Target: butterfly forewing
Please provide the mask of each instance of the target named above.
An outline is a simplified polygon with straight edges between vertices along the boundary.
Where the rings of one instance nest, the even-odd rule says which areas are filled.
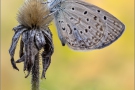
[[[106,46],[111,44],[113,42],[118,38],[119,38],[124,30],[124,26],[120,21],[110,14],[102,9],[99,8],[95,6],[84,2],[79,0],[66,0],[59,4],[59,5],[57,14],[53,15],[55,16],[56,25],[58,30],[60,40],[65,44],[66,43],[71,48],[75,50],[88,50],[102,48]]]

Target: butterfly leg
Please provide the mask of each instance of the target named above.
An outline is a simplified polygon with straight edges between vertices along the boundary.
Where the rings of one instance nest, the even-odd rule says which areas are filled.
[[[58,10],[54,10],[56,11],[50,11],[51,13],[42,18],[44,18],[45,19],[49,17],[54,15]]]

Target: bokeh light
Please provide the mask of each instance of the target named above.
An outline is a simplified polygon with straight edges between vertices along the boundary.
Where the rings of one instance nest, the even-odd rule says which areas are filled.
[[[64,47],[62,46],[57,34],[56,28],[53,22],[50,26],[50,28],[53,34],[54,49],[55,47],[54,53],[52,57],[52,61],[46,75],[47,79],[40,80],[40,90],[134,90],[134,0],[87,0],[87,2],[91,3],[106,10],[115,16],[124,23],[126,27],[125,31],[121,37],[115,42],[111,45],[103,49],[84,52],[80,52],[72,50],[66,46]],[[10,57],[8,51],[10,47],[11,43],[11,40],[14,33],[11,29],[15,26],[19,24],[18,23],[16,19],[18,9],[22,4],[25,0],[1,0],[1,90],[30,90],[31,86],[31,80],[30,75],[28,78],[24,78],[25,74],[23,71],[23,63],[17,64],[17,65],[20,70],[19,72],[13,69],[10,62]],[[17,46],[15,57],[16,61],[19,57],[18,52],[19,54],[19,43]]]

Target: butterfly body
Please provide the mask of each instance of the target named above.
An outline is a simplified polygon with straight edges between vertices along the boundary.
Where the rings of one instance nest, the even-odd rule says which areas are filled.
[[[124,24],[112,15],[106,11],[94,5],[84,2],[80,0],[48,0],[48,2],[51,2],[48,5],[51,12],[55,12],[54,15],[55,23],[57,28],[58,34],[59,37],[63,45],[67,44],[69,47],[75,50],[87,50],[98,49],[103,48],[109,45],[119,38],[122,34],[125,28]]]

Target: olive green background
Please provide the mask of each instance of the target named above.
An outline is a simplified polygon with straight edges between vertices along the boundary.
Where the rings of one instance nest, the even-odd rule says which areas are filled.
[[[52,57],[52,62],[46,74],[47,79],[40,80],[40,90],[133,90],[134,88],[134,0],[87,0],[87,1],[100,7],[106,10],[111,13],[124,23],[126,27],[125,31],[121,37],[115,42],[111,45],[103,49],[84,52],[76,51],[72,50],[66,46],[64,48],[61,44],[57,34],[56,29],[54,23],[50,24],[50,28],[53,34],[54,49],[54,53]],[[1,0],[1,66],[1,90],[30,90],[31,88],[31,76],[27,77],[29,78],[24,78],[25,74],[23,71],[23,63],[17,64],[17,65],[20,70],[19,72],[13,69],[10,62],[10,57],[8,51],[10,47],[11,43],[11,40],[14,33],[11,29],[19,23],[16,20],[17,13],[18,9],[22,4],[25,0]],[[19,57],[18,58],[19,48],[19,43],[17,46],[15,57],[16,61]],[[41,70],[43,68],[40,68],[40,72]]]

